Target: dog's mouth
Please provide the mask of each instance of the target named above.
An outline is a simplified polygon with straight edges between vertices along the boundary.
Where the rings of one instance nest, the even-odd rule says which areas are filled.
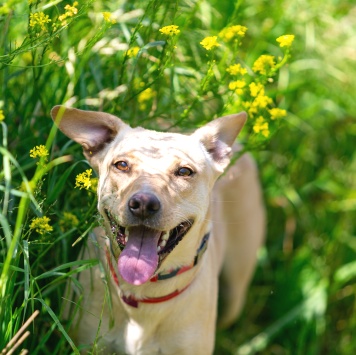
[[[155,273],[163,261],[174,249],[189,231],[194,221],[191,219],[184,221],[169,231],[161,231],[150,228],[143,225],[125,227],[119,224],[113,215],[107,209],[105,212],[110,224],[111,231],[116,240],[118,245],[122,252],[119,257],[118,264],[119,271],[124,280],[135,285],[139,285],[148,281]]]

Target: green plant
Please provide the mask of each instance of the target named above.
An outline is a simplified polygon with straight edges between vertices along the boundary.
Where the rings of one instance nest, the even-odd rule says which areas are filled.
[[[350,3],[339,4],[329,0],[276,1],[274,5],[256,0],[248,1],[185,0],[169,2],[162,0],[54,2],[10,0],[0,5],[0,116],[2,132],[0,186],[1,213],[0,218],[0,349],[4,348],[26,320],[38,309],[40,313],[28,328],[31,333],[21,347],[35,354],[79,352],[67,333],[67,324],[62,318],[65,284],[70,277],[75,283],[77,273],[96,264],[95,260],[76,260],[90,229],[97,223],[95,194],[92,189],[75,189],[76,177],[90,169],[77,146],[58,133],[49,118],[50,108],[62,103],[85,109],[102,110],[116,114],[132,125],[164,130],[189,131],[220,115],[247,110],[250,117],[241,137],[246,150],[254,152],[260,166],[269,218],[266,246],[261,252],[259,266],[242,317],[232,329],[218,332],[216,354],[276,353],[281,354],[309,353],[354,354],[353,336],[355,329],[355,203],[355,155],[352,140],[355,134],[354,114],[355,110],[352,53],[352,42],[356,36],[353,26],[355,7]],[[86,187],[96,182],[82,177]],[[288,64],[291,52],[293,61]]]

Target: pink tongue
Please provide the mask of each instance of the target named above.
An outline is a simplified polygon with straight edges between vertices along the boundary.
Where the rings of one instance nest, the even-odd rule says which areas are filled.
[[[152,277],[158,266],[159,259],[157,251],[157,247],[161,232],[152,230],[142,226],[130,228],[128,241],[124,249],[121,253],[118,262],[118,266],[119,272],[123,279],[127,282],[134,285],[140,285],[145,283]]]

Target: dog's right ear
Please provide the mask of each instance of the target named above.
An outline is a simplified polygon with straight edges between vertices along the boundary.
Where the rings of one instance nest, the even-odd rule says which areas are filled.
[[[125,128],[129,128],[129,126],[115,116],[104,112],[86,111],[72,108],[68,108],[64,106],[54,106],[51,111],[51,117],[60,130],[71,139],[82,145],[84,152],[84,154],[89,160],[107,144],[113,140],[120,130]]]

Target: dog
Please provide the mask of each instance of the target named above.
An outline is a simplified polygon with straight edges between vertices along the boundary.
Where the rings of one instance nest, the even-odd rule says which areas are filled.
[[[219,319],[222,326],[229,326],[241,311],[249,284],[255,268],[258,250],[263,243],[265,230],[265,213],[257,168],[250,155],[244,154],[228,169],[233,150],[242,149],[233,145],[246,120],[246,113],[229,115],[212,120],[189,135],[148,130],[140,127],[133,128],[112,114],[55,106],[51,112],[52,119],[63,133],[82,146],[84,155],[98,175],[98,207],[103,227],[96,228],[85,252],[84,259],[98,258],[101,264],[80,273],[81,301],[71,334],[84,353],[95,343],[96,354],[213,354],[217,317],[219,273],[224,283],[220,302],[226,308]]]

